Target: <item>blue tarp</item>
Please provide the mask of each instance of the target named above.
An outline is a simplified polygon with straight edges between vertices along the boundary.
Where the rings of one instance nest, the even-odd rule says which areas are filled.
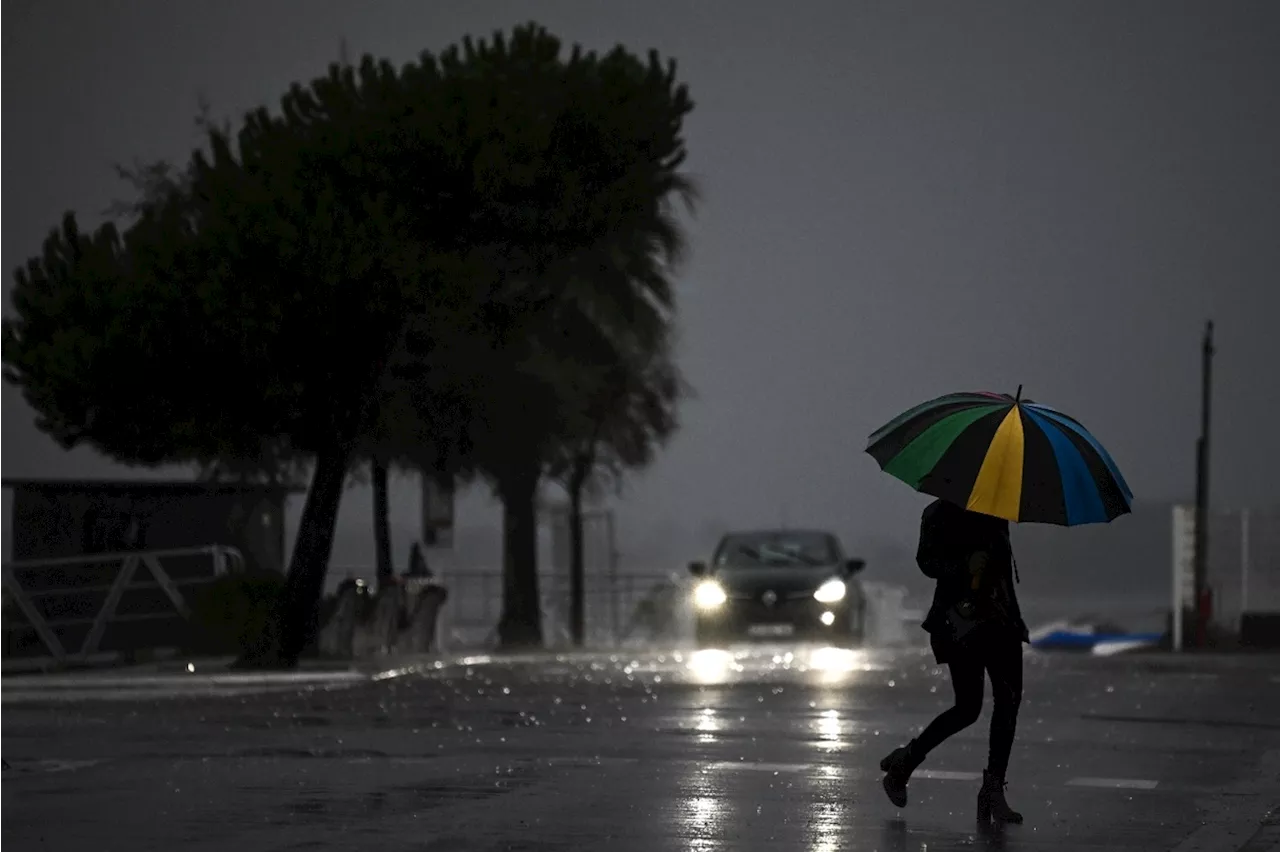
[[[1055,648],[1088,650],[1098,644],[1108,642],[1145,642],[1158,643],[1163,637],[1158,633],[1093,633],[1066,631],[1056,631],[1032,641],[1032,648]]]

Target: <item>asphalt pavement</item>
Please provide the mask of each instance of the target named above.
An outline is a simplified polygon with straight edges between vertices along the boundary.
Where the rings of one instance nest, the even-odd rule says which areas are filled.
[[[1280,849],[1280,668],[1275,657],[1080,656],[1027,653],[1024,701],[1009,777],[1009,799],[1027,821],[1000,831],[978,830],[973,817],[989,715],[936,751],[909,785],[910,804],[898,811],[881,791],[878,760],[950,703],[950,683],[925,652],[758,647],[727,652],[664,652],[458,659],[320,678],[154,679],[134,686],[116,680],[3,681],[3,842],[9,850],[419,850],[637,850],[807,850],[1248,850]]]

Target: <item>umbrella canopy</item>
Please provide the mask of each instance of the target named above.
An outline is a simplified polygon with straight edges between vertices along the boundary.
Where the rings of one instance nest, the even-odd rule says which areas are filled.
[[[1016,396],[986,392],[953,393],[931,400],[904,412],[870,436],[867,451],[886,472],[918,490],[978,512],[1016,522],[1037,522],[1069,526],[1106,522],[1131,511],[1132,493],[1108,452],[1078,421],[1048,406],[1021,399],[1021,387]]]

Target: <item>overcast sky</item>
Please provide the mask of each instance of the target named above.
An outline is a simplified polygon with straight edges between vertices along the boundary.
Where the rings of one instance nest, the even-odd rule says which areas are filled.
[[[850,539],[911,538],[922,501],[862,454],[866,435],[905,406],[953,389],[1015,389],[1077,415],[1109,446],[1139,498],[1192,494],[1201,324],[1212,316],[1218,327],[1214,496],[1220,503],[1275,503],[1280,468],[1273,441],[1280,414],[1280,49],[1280,4],[1264,2],[921,3],[817,2],[344,2],[15,0],[6,3],[3,33],[3,264],[10,271],[31,254],[65,209],[92,224],[122,191],[110,167],[133,158],[183,157],[197,141],[192,122],[199,94],[222,116],[277,98],[289,83],[321,73],[345,37],[352,51],[398,60],[532,18],[586,47],[654,48],[676,59],[697,104],[687,126],[689,166],[705,190],[681,287],[682,364],[698,395],[684,408],[684,430],[653,470],[633,484],[620,511],[625,544],[690,530],[779,522],[832,526]],[[123,471],[87,452],[64,453],[36,431],[18,392],[3,388],[4,476],[111,476]],[[345,519],[365,511],[367,496],[352,491]],[[401,498],[395,512],[406,520],[417,508]],[[491,517],[473,500],[471,518]]]

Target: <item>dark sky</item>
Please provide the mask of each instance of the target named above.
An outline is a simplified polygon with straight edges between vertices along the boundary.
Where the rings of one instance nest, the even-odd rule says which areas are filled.
[[[1280,358],[1280,3],[848,3],[318,2],[77,2],[7,2],[3,38],[3,263],[9,271],[37,249],[44,232],[69,208],[91,223],[122,190],[110,166],[133,158],[180,157],[196,142],[192,119],[200,93],[224,116],[275,98],[290,82],[320,73],[346,37],[351,49],[399,60],[533,17],[570,41],[604,49],[618,42],[675,56],[698,104],[688,124],[689,166],[703,184],[704,203],[692,227],[693,256],[682,278],[682,363],[699,396],[684,409],[685,429],[656,467],[631,487],[622,511],[624,539],[650,541],[725,525],[789,522],[833,526],[853,540],[910,538],[922,499],[885,477],[862,451],[866,435],[901,408],[948,390],[1016,388],[1079,416],[1109,446],[1140,499],[1191,494],[1201,325],[1210,316],[1218,325],[1214,494],[1221,503],[1275,503]],[[36,432],[17,392],[3,390],[3,467],[5,476],[112,475],[119,470],[86,452],[64,454]]]

